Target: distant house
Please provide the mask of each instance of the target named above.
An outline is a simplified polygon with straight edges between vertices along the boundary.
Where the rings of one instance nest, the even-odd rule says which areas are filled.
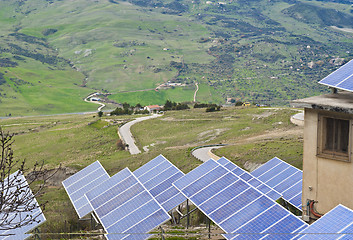
[[[157,112],[163,109],[162,108],[162,107],[158,105],[148,105],[150,106],[146,106],[145,105],[144,110],[148,110],[150,113],[153,112]]]

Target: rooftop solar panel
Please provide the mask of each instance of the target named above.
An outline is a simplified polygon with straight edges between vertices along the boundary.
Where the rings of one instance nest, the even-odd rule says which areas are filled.
[[[8,226],[6,225],[2,226],[5,228],[8,228],[14,224],[12,223],[22,222],[23,224],[27,216],[32,216],[33,221],[25,225],[12,229],[4,230],[0,230],[0,239],[4,239],[8,240],[12,239],[16,240],[25,239],[31,236],[30,234],[25,234],[28,232],[39,226],[41,224],[46,221],[45,217],[27,182],[24,176],[17,171],[9,176],[10,182],[14,182],[10,179],[15,179],[16,183],[15,185],[10,185],[9,191],[9,196],[14,196],[10,192],[14,191],[18,193],[18,189],[21,189],[21,194],[11,199],[16,202],[16,198],[23,199],[28,199],[26,206],[20,206],[17,208],[18,212],[10,212],[7,218],[11,220]],[[2,216],[6,213],[0,213],[2,215],[0,218],[1,219],[5,218]],[[29,206],[32,210],[26,211]],[[7,188],[6,183],[8,181],[5,181],[5,188]]]
[[[160,155],[150,161],[133,172],[134,174],[141,182],[146,188],[156,199],[162,206],[166,211],[170,211],[175,207],[179,205],[187,199],[172,185],[172,183],[185,175],[182,172],[163,156]]]
[[[147,190],[143,185],[129,169],[125,168],[113,176],[90,191],[85,194],[87,198],[104,228],[108,234],[106,235],[107,239],[145,239],[149,237],[148,232],[152,230],[170,219],[169,215]]]
[[[77,213],[80,218],[81,218],[93,211],[89,203],[84,195],[86,193],[99,184],[106,180],[110,178],[108,174],[98,160],[68,178],[62,182],[63,185]]]
[[[239,167],[235,164],[224,157],[223,157],[216,161],[233,173],[247,182],[252,186],[273,200],[277,200],[281,197],[280,193],[273,189],[263,182],[259,180],[251,174]]]
[[[342,205],[338,205],[338,206],[334,208],[301,232],[304,235],[299,239],[303,240],[318,239],[323,239],[327,240],[334,239],[352,239],[353,229],[353,211],[350,209]]]
[[[336,88],[348,91],[353,91],[353,62],[352,60],[347,63],[326,77],[320,81],[319,82],[319,83],[327,86]]]
[[[181,192],[215,223],[228,234],[223,235],[228,239],[235,239],[245,237],[250,240],[249,236],[259,239],[263,237],[268,238],[276,236],[276,239],[290,239],[296,235],[298,229],[306,225],[306,224],[274,201],[225,168],[213,160],[209,160],[184,176],[172,184]],[[253,227],[247,226],[249,223]]]
[[[302,212],[301,193],[302,195],[302,171],[287,163],[276,157],[266,163],[262,165],[258,168],[251,172],[251,174],[281,194],[283,199],[288,202]]]

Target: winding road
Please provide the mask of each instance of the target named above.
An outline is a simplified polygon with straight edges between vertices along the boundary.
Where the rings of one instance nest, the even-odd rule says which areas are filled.
[[[130,130],[131,126],[135,124],[136,123],[146,120],[156,118],[162,116],[161,114],[154,114],[152,115],[138,118],[125,124],[121,127],[120,127],[118,131],[120,136],[127,145],[128,143],[128,149],[131,155],[142,153],[141,152],[135,143],[135,141],[132,134]]]
[[[97,111],[101,111],[105,106],[106,105],[102,103],[97,101],[93,101],[87,100],[94,96],[96,96],[100,93],[97,92],[95,93],[93,93],[88,96],[83,100],[86,102],[88,102],[98,104],[101,106],[99,107],[98,107]]]

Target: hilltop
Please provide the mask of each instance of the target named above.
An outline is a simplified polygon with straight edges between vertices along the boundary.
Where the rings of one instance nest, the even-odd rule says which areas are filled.
[[[110,93],[109,102],[128,102],[132,104],[163,104],[167,98],[177,102],[192,101],[196,82],[200,88],[197,94],[197,101],[204,102],[224,103],[227,98],[273,105],[287,105],[289,100],[318,94],[327,90],[317,84],[319,80],[353,57],[352,25],[353,15],[350,1],[301,1],[291,0],[261,1],[229,0],[223,1],[155,0],[151,1],[139,0],[117,1],[98,0],[94,1],[80,0],[75,1],[61,0],[1,0],[0,5],[0,101],[1,115],[31,115],[91,111],[96,109],[94,104],[85,103],[83,99],[92,92]],[[156,89],[160,84],[168,82],[182,83],[182,87],[170,87]]]

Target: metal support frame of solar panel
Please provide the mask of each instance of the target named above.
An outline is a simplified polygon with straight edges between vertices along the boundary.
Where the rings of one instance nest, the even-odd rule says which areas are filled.
[[[11,191],[18,191],[18,187],[21,188],[22,193],[17,197],[20,199],[24,197],[31,200],[31,203],[26,203],[26,206],[23,206],[26,208],[30,206],[34,206],[32,211],[23,211],[15,213],[9,213],[8,219],[14,218],[11,222],[24,222],[27,215],[32,216],[34,220],[27,224],[13,229],[4,230],[0,230],[0,239],[12,240],[11,239],[15,240],[26,239],[32,235],[26,233],[34,229],[46,221],[46,219],[42,211],[29,186],[27,181],[23,175],[17,171],[15,173],[11,174],[9,178],[11,183],[12,179],[16,179],[16,186],[9,186]]]
[[[187,199],[171,184],[175,181],[184,176],[184,174],[168,160],[164,156],[160,155],[150,161],[133,172],[133,173],[162,206],[167,212],[171,210],[185,201]]]
[[[289,203],[295,207],[302,212],[302,175],[303,175],[302,171],[278,158],[275,157],[262,165],[258,168],[251,172],[251,174],[277,191],[282,194],[282,198]]]
[[[110,240],[115,239],[145,239],[151,236],[148,232],[149,232],[170,219],[169,215],[165,210],[154,198],[133,173],[127,168],[125,168],[87,193],[86,196],[90,203],[96,215],[107,233],[106,238]]]
[[[282,195],[278,192],[270,187],[266,184],[255,177],[251,174],[239,167],[235,164],[229,160],[224,157],[221,158],[216,161],[236,175],[241,178],[255,188],[267,196],[271,199],[275,201],[279,199]]]
[[[228,239],[270,239],[275,233],[276,239],[289,239],[296,236],[297,232],[308,225],[299,219],[277,203],[228,170],[212,159],[204,163],[172,184],[180,191],[207,216],[225,232],[224,236]]]
[[[347,63],[321,80],[319,83],[327,86],[332,87],[339,89],[348,91],[353,92],[353,60],[352,60]]]
[[[303,236],[298,239],[305,240],[311,240],[322,239],[329,240],[334,239],[347,240],[352,239],[353,235],[353,211],[350,209],[340,204],[320,218],[313,223],[308,227],[301,232]]]
[[[105,180],[109,179],[109,175],[98,160],[68,178],[62,182],[63,185],[77,213],[80,219],[93,211],[88,201],[84,195],[86,193],[99,184]]]

